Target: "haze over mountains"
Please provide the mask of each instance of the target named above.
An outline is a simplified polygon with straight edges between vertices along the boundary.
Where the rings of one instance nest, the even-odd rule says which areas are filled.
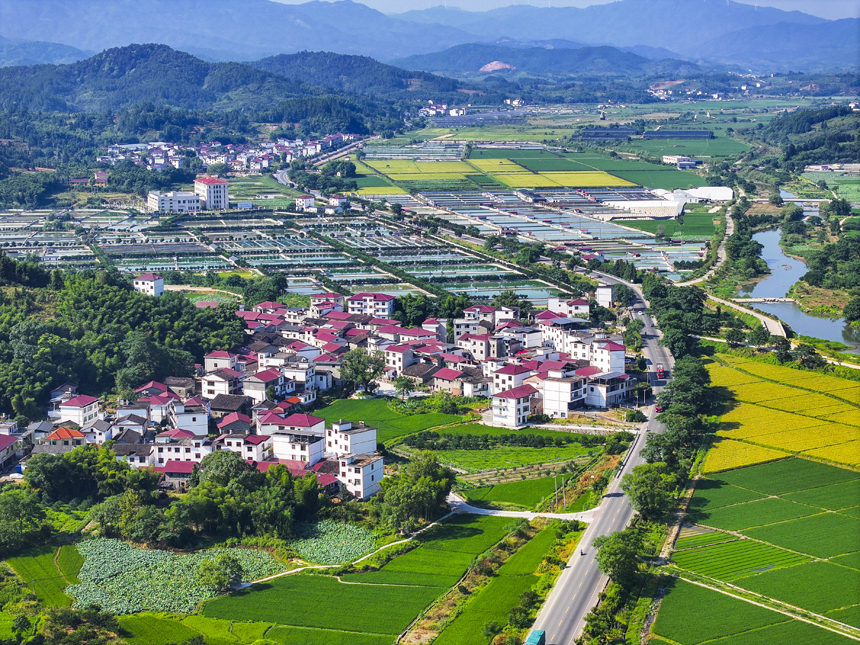
[[[389,16],[351,0],[287,5],[264,0],[0,0],[0,37],[22,41],[41,41],[91,51],[141,42],[163,43],[211,61],[247,61],[280,54],[310,50],[365,55],[384,61],[437,52],[462,44],[506,41],[514,43],[566,41],[574,45],[612,45],[649,58],[683,58],[694,62],[707,61],[785,69],[856,68],[860,34],[860,19],[830,21],[806,14],[719,0],[627,0],[584,8],[556,8],[515,5],[481,13],[440,7]],[[39,47],[31,47],[29,53],[5,55],[0,62],[58,62],[58,54],[43,44],[44,56],[38,56]],[[814,36],[797,40],[804,27],[815,27]]]

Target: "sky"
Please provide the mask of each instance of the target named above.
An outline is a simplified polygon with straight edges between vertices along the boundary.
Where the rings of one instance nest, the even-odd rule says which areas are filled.
[[[386,13],[400,13],[405,11],[443,5],[474,11],[483,11],[512,4],[531,4],[537,6],[574,6],[581,7],[609,2],[614,0],[354,0]],[[860,0],[757,0],[758,6],[769,6],[789,11],[796,10],[829,19],[836,19],[852,17],[860,17]],[[308,0],[276,0],[289,4],[300,4]],[[742,0],[747,4],[756,4],[756,0]]]

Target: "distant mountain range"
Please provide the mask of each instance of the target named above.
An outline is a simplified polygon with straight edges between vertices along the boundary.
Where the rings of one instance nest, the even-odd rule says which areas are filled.
[[[321,95],[324,90],[239,63],[210,63],[163,45],[133,45],[127,47],[110,49],[85,60],[66,65],[44,65],[0,68],[0,105],[23,104],[32,109],[68,112],[115,110],[143,102],[194,109],[233,108],[264,105],[268,102],[294,97]]]
[[[612,47],[581,47],[573,49],[549,49],[541,47],[515,47],[479,44],[467,44],[456,46],[438,53],[419,55],[393,61],[398,66],[411,69],[454,74],[504,71],[509,70],[538,75],[543,74],[572,77],[582,76],[631,77],[662,75],[686,75],[702,71],[697,65],[680,60],[668,59],[657,61]]]
[[[696,62],[713,60],[766,70],[857,67],[857,48],[860,44],[860,30],[842,21],[831,21],[805,14],[723,0],[626,0],[583,8],[515,5],[484,12],[437,7],[389,16],[350,0],[289,5],[265,0],[0,0],[0,37],[61,44],[83,50],[97,51],[136,42],[160,42],[210,61],[246,61],[311,49],[366,56],[385,61],[442,51],[457,45],[477,43],[573,50],[581,45],[610,45],[650,59],[681,58]],[[11,60],[51,62],[47,45],[39,45],[46,53],[6,57]]]
[[[270,104],[287,99],[333,95],[347,104],[366,96],[372,101],[426,99],[451,100],[460,92],[486,92],[481,87],[424,72],[409,71],[378,62],[370,58],[321,52],[309,52],[271,57],[248,63],[212,63],[164,45],[146,44],[109,49],[87,59],[69,64],[10,67],[0,69],[0,105],[23,104],[33,109],[64,112],[118,110],[143,102],[190,109],[216,109],[249,108],[265,110]],[[492,101],[501,101],[500,96],[494,96]]]
[[[21,41],[0,37],[0,67],[22,65],[71,63],[86,58],[94,53],[85,51],[66,45],[50,42],[28,41]]]

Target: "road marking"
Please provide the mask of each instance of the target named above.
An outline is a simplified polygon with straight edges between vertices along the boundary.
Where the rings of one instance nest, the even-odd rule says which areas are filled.
[[[566,610],[565,614],[566,613],[568,613],[570,608],[570,605]]]
[[[579,587],[580,586],[581,587],[583,583],[581,580]]]
[[[559,622],[559,626],[561,626],[563,624],[563,620],[560,620]]]

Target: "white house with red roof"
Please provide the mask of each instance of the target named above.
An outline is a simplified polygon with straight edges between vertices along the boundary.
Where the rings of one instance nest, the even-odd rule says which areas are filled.
[[[99,410],[99,399],[88,395],[79,395],[75,397],[62,402],[58,405],[59,417],[59,421],[71,421],[82,427],[87,425],[96,420],[101,418]]]
[[[492,390],[493,393],[509,390],[522,385],[527,378],[533,374],[533,371],[521,365],[509,364],[493,372],[492,379],[493,377]]]
[[[393,379],[402,374],[403,370],[416,362],[413,351],[410,346],[401,344],[387,346],[382,351],[385,361],[386,368],[389,368],[386,374],[388,378]]]
[[[211,372],[218,369],[227,368],[235,370],[237,366],[238,355],[227,351],[219,350],[212,352],[204,357],[204,367],[206,372]]]
[[[273,442],[271,437],[264,435],[242,434],[224,434],[213,441],[213,450],[225,450],[235,452],[241,455],[245,460],[262,461],[268,461],[272,456]]]
[[[456,345],[469,354],[475,361],[482,361],[490,356],[490,342],[491,334],[465,334],[456,340]]]
[[[278,400],[291,392],[295,390],[295,383],[291,380],[286,378],[282,372],[276,368],[270,368],[258,372],[243,379],[243,391],[245,395],[250,397],[255,403],[260,403],[268,398],[267,394],[270,387],[274,390],[274,396],[273,400]]]
[[[41,443],[53,446],[61,446],[72,447],[85,445],[88,442],[84,433],[76,429],[64,427],[60,427],[46,436]]]
[[[200,197],[202,206],[207,210],[226,210],[229,206],[228,182],[218,178],[206,176],[195,180],[194,185],[194,193]]]
[[[623,344],[610,340],[598,341],[591,344],[591,354],[590,363],[606,372],[625,372],[625,366],[626,348]]]
[[[439,341],[443,343],[447,342],[447,320],[445,319],[427,318],[422,324],[422,329],[432,332],[435,338]]]
[[[193,397],[183,402],[180,400],[173,400],[168,410],[168,422],[174,428],[179,428],[191,431],[195,436],[204,437],[208,434],[209,424],[209,415],[208,404],[206,400],[201,398]]]
[[[547,310],[553,312],[558,313],[569,318],[588,318],[590,314],[590,305],[588,301],[580,298],[571,299],[567,298],[552,297],[548,299]]]
[[[532,413],[533,401],[538,392],[532,385],[522,385],[521,386],[493,394],[492,399],[492,417],[494,426],[517,428],[526,425],[529,417]]]
[[[393,316],[394,308],[394,296],[378,293],[359,293],[347,299],[348,312],[352,314],[365,314],[374,316],[376,318],[389,319]]]
[[[164,292],[164,282],[162,276],[152,273],[145,273],[138,276],[133,279],[133,287],[135,291],[152,296],[161,296]]]
[[[263,434],[274,434],[298,431],[302,431],[323,436],[325,429],[325,420],[310,414],[295,413],[286,417],[276,414],[271,413],[261,415],[258,419],[258,430]]]
[[[301,212],[306,211],[306,210],[315,206],[315,198],[310,195],[301,195],[295,199],[296,211]]]
[[[201,397],[210,401],[220,394],[227,395],[237,395],[242,394],[242,382],[244,374],[235,370],[227,368],[222,368],[206,374],[202,378],[202,386]]]

